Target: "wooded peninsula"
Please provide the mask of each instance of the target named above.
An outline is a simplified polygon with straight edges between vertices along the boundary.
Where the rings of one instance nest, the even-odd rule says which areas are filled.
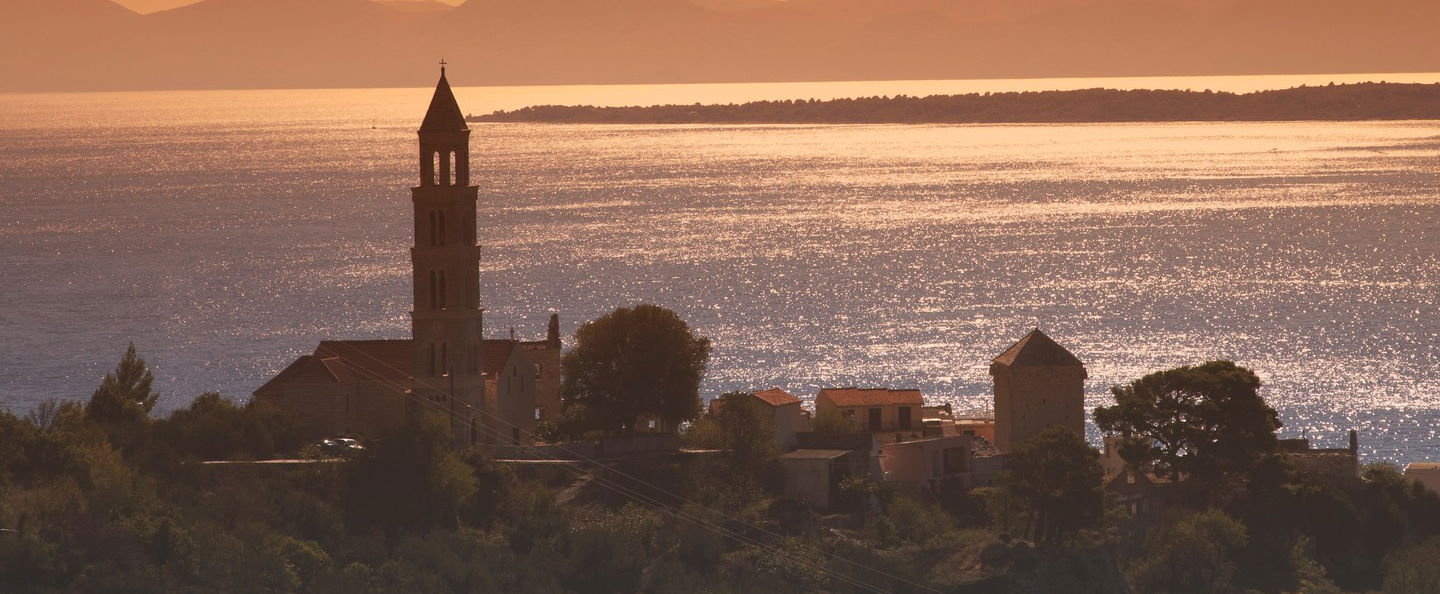
[[[1407,84],[1382,82],[1295,88],[1247,93],[1203,91],[1090,89],[1062,91],[1014,92],[917,97],[904,95],[824,100],[784,100],[712,105],[666,105],[614,107],[541,105],[465,118],[472,122],[594,123],[613,124],[714,124],[1063,123],[1208,121],[1291,121],[1440,120],[1440,84]]]

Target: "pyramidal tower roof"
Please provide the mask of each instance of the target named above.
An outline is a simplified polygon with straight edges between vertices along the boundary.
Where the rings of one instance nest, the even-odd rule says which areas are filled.
[[[427,112],[420,128],[420,132],[451,132],[469,130],[463,114],[460,109],[445,75],[445,69],[442,65],[440,77]]]
[[[995,364],[1010,366],[1083,366],[1082,362],[1069,351],[1042,332],[1037,327],[993,360]]]

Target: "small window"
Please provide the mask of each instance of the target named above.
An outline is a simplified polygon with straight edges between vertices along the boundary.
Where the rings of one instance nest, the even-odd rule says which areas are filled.
[[[437,218],[436,230],[437,236],[437,242],[439,246],[445,246],[447,233],[446,220],[444,211],[437,211]]]
[[[542,409],[538,407],[534,409],[534,420],[540,421],[542,417]]]
[[[431,181],[432,185],[440,185],[440,155],[438,151],[432,154],[432,177]]]
[[[449,184],[453,186],[457,184],[458,172],[456,156],[456,152],[449,152]]]
[[[448,357],[448,343],[442,342],[440,346],[440,368],[448,372],[449,368]]]

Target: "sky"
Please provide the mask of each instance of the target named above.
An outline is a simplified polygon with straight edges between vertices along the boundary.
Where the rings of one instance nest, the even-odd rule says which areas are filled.
[[[450,10],[353,0],[209,0],[185,10],[160,10],[193,0],[118,0],[131,10],[157,11],[141,16],[107,0],[0,0],[0,92],[208,89],[413,87],[428,84],[429,69],[441,58],[475,66],[467,71],[467,85],[641,84],[1319,74],[1440,72],[1439,0],[472,0]]]
[[[113,1],[134,11],[141,13],[147,13],[174,8],[198,2],[199,0],[113,0]],[[454,5],[460,4],[465,0],[435,0],[444,3]]]

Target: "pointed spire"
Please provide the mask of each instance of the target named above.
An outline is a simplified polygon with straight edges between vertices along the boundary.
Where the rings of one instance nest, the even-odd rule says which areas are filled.
[[[463,113],[460,109],[445,75],[445,64],[442,60],[440,77],[426,115],[420,128],[420,132],[451,132],[468,130]]]

